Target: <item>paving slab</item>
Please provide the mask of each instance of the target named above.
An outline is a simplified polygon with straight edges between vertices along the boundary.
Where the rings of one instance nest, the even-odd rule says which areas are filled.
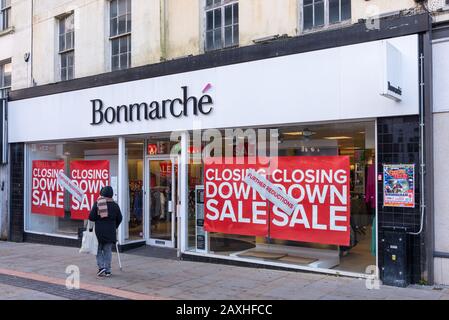
[[[357,300],[372,299],[449,299],[449,287],[434,291],[432,287],[413,286],[409,288],[398,288],[382,286],[380,290],[367,290],[365,279],[361,279],[306,272],[296,272],[215,264],[178,260],[170,253],[142,249],[135,254],[129,252],[121,254],[124,272],[118,270],[116,253],[113,257],[113,276],[109,278],[97,278],[95,256],[78,253],[78,249],[27,243],[0,242],[0,269],[19,271],[34,275],[44,276],[61,281],[65,280],[67,276],[65,272],[67,265],[79,266],[81,283],[99,287],[106,291],[120,290],[127,292],[165,299],[188,299],[192,300],[221,299],[229,300],[250,299],[323,299],[331,300],[340,299],[353,299]],[[0,282],[0,299],[28,296],[33,299],[38,298],[40,293],[43,299],[59,298],[46,292],[29,291],[25,288],[18,288],[16,296],[11,285]],[[154,257],[151,252],[157,252]]]

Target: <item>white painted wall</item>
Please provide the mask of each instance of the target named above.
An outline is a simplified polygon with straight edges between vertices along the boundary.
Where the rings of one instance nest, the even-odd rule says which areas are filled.
[[[195,121],[201,121],[202,128],[241,127],[319,121],[341,120],[412,114],[418,114],[418,70],[417,65],[418,47],[417,36],[413,35],[390,40],[403,53],[403,88],[404,96],[402,102],[396,102],[380,95],[383,65],[382,54],[382,41],[378,41],[287,56],[143,80],[17,101],[10,103],[9,138],[11,142],[100,137],[157,132],[167,132],[192,129]],[[188,86],[190,95],[202,96],[201,90],[210,82],[213,87],[210,93],[214,99],[214,111],[208,116],[148,121],[92,126],[92,112],[90,99],[102,99],[107,106],[156,101],[181,97],[181,86]],[[42,121],[35,121],[43,115]]]
[[[449,199],[448,195],[449,187],[449,181],[446,179],[449,174],[449,106],[449,95],[448,91],[449,83],[449,65],[448,61],[449,51],[449,39],[435,41],[433,47],[433,81],[434,93],[433,97],[434,109],[434,180],[435,236],[435,250],[441,252],[449,253]],[[435,264],[435,282],[439,284],[444,284],[449,285],[449,259],[438,258],[434,260]]]

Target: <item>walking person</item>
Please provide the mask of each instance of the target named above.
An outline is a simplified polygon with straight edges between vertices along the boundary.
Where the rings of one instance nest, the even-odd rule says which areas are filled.
[[[122,221],[122,214],[118,205],[113,199],[113,188],[110,186],[106,186],[100,191],[100,196],[93,206],[89,216],[89,220],[95,222],[95,231],[98,241],[97,265],[99,269],[97,275],[102,276],[111,277],[112,248],[115,244],[117,240],[116,235],[116,231]]]

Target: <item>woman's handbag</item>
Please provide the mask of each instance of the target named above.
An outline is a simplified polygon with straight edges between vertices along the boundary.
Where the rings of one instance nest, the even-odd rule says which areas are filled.
[[[97,255],[98,247],[98,240],[95,233],[94,227],[89,220],[85,231],[83,233],[81,249],[78,251],[81,253],[89,253],[95,255]]]

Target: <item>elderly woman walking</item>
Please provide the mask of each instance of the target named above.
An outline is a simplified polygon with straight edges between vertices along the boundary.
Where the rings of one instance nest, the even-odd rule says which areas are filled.
[[[89,220],[95,222],[95,231],[98,241],[97,265],[99,269],[97,275],[101,277],[102,276],[110,277],[111,275],[112,248],[115,244],[117,240],[116,237],[116,231],[122,221],[122,214],[118,205],[113,199],[113,187],[107,186],[100,191],[100,196],[93,206],[89,216]]]

